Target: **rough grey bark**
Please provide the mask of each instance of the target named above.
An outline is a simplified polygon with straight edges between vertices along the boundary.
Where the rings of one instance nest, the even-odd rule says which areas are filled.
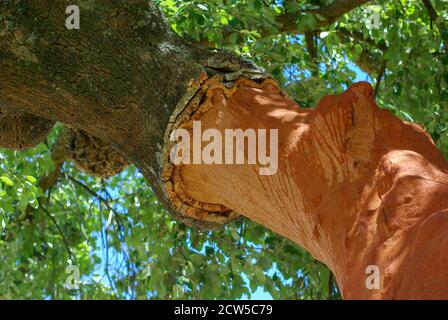
[[[175,34],[159,10],[152,2],[139,0],[131,1],[87,1],[19,0],[15,1],[3,1],[0,5],[0,103],[18,111],[22,111],[47,120],[59,122],[97,137],[118,150],[139,167],[165,207],[175,215],[161,188],[160,175],[164,132],[172,112],[186,92],[188,83],[193,79],[197,79],[204,72],[210,75],[223,72],[233,72],[240,62],[232,55],[208,51],[185,40]],[[65,25],[67,5],[78,4],[81,14],[80,30],[68,30]],[[197,222],[189,220],[190,225]]]

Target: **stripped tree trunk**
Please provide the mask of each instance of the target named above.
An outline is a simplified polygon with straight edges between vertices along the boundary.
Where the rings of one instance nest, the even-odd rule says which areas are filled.
[[[80,1],[81,30],[67,30],[65,9],[70,3],[39,0],[3,2],[0,7],[0,107],[50,121],[57,121],[98,138],[112,146],[138,166],[167,210],[179,219],[192,225],[212,228],[223,224],[241,214],[273,230],[307,249],[334,272],[344,298],[448,298],[448,164],[425,131],[417,125],[403,122],[375,105],[371,86],[365,83],[356,84],[341,95],[325,97],[314,110],[300,108],[278,88],[277,84],[255,66],[228,53],[208,51],[175,35],[156,7],[147,1],[118,2]],[[168,158],[173,142],[168,138],[175,128],[191,129],[193,120],[201,121],[202,129],[214,128],[221,132],[227,129],[278,129],[278,172],[273,175],[260,176],[258,165],[239,165],[171,164]],[[365,284],[370,266],[376,266],[380,276],[379,289]]]

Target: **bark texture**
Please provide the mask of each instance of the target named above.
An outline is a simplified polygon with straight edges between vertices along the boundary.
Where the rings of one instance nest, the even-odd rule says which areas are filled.
[[[101,140],[97,138],[89,136],[81,131],[72,129],[68,129],[63,133],[67,135],[66,152],[69,159],[73,161],[76,167],[80,170],[91,176],[96,176],[104,178],[110,177],[120,173],[130,165],[123,155],[112,147],[106,144]]]
[[[18,111],[0,104],[0,147],[18,150],[28,149],[33,147],[44,141],[54,125],[54,122],[34,115]]]
[[[234,56],[212,52],[198,47],[175,35],[157,7],[151,2],[139,0],[129,2],[115,1],[77,1],[81,14],[81,25],[79,30],[68,30],[65,25],[67,6],[74,4],[70,1],[19,1],[4,1],[0,3],[0,103],[17,112],[23,112],[48,121],[58,121],[74,129],[79,130],[110,145],[141,169],[156,194],[172,214],[182,219],[172,207],[161,188],[162,153],[164,132],[173,111],[187,91],[190,80],[199,78],[201,73],[219,73],[223,70],[234,69],[239,60]],[[200,221],[184,220],[190,224],[213,228],[215,224],[204,224]]]
[[[51,123],[56,121],[102,142],[139,167],[165,207],[179,219],[192,225],[210,228],[222,225],[241,214],[300,244],[333,270],[345,298],[448,298],[448,190],[447,163],[423,129],[416,125],[403,122],[375,104],[371,87],[366,82],[355,85],[341,95],[324,97],[315,110],[302,109],[283,93],[273,81],[254,65],[229,53],[207,51],[175,35],[155,5],[147,1],[78,1],[81,11],[81,30],[65,29],[65,7],[74,3],[47,0],[25,1],[3,1],[0,5],[0,103],[20,114],[28,114]],[[259,176],[257,165],[172,165],[166,156],[169,145],[167,138],[174,128],[190,128],[194,119],[201,120],[204,128],[229,129],[279,129],[279,170],[274,176]],[[381,273],[381,289],[367,290],[365,269],[369,265],[377,265]],[[345,11],[364,1],[339,1],[346,4]],[[336,10],[335,17],[343,13]]]

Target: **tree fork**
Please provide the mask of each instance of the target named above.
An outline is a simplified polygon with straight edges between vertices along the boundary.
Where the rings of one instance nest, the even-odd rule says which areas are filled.
[[[42,1],[3,2],[0,7],[0,104],[52,121],[58,121],[100,139],[116,149],[139,167],[164,206],[179,219],[192,225],[212,228],[223,224],[241,214],[298,243],[331,268],[345,298],[446,298],[448,294],[448,188],[447,163],[424,130],[417,125],[403,122],[375,104],[371,86],[365,83],[356,84],[341,95],[324,97],[315,110],[300,108],[278,88],[277,84],[251,63],[228,53],[208,51],[176,36],[155,5],[147,1],[117,2],[79,1],[82,19],[80,30],[65,30],[65,9],[69,2]],[[215,128],[222,131],[228,128],[277,128],[279,132],[279,158],[277,175],[259,176],[256,165],[189,165],[173,166],[167,160],[168,142],[166,138],[173,128],[187,127],[196,116],[206,128]],[[381,289],[369,290],[366,286],[366,267],[376,264],[381,272]]]

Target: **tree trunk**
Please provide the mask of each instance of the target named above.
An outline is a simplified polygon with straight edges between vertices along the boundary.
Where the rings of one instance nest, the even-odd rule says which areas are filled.
[[[448,298],[448,164],[423,129],[416,125],[403,122],[375,104],[371,87],[365,83],[356,84],[341,95],[324,97],[315,110],[300,108],[254,65],[227,53],[207,51],[175,35],[156,7],[147,1],[118,2],[80,1],[81,25],[80,30],[67,30],[65,24],[67,3],[40,0],[30,1],[3,2],[0,9],[0,106],[65,124],[99,138],[119,151],[139,167],[167,210],[181,220],[193,225],[212,228],[221,225],[241,214],[302,245],[334,272],[344,298]],[[278,158],[275,175],[260,175],[261,164],[172,164],[169,156],[175,141],[170,141],[170,135],[177,129],[193,130],[193,121],[200,121],[202,130],[215,129],[225,137],[225,129],[278,129]],[[379,286],[369,286],[371,265],[379,272]],[[275,153],[270,140],[265,143],[270,154]],[[243,148],[248,159],[250,145]]]

